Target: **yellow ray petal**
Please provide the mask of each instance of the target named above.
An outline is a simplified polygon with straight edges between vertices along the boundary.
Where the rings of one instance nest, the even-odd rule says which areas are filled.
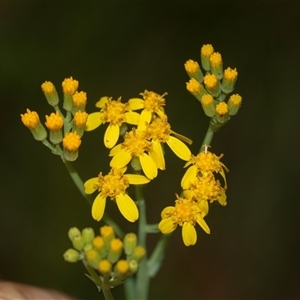
[[[99,108],[103,108],[108,101],[109,98],[106,96],[102,97],[101,97],[99,101],[96,102],[95,106]]]
[[[155,163],[152,158],[150,158],[147,154],[143,153],[143,154],[139,156],[140,161],[143,171],[148,178],[150,179],[154,179],[157,175],[157,167]]]
[[[120,129],[121,128],[117,125],[109,124],[105,132],[104,137],[104,143],[106,147],[110,149],[115,146],[119,137]]]
[[[152,113],[149,111],[144,109],[141,113],[140,116],[138,127],[137,129],[140,131],[146,130],[145,129],[147,125],[148,124],[149,124],[152,118]]]
[[[125,150],[122,148],[122,144],[119,144],[117,145],[110,150],[109,155],[109,156],[113,156],[117,154],[118,152],[123,151]]]
[[[100,112],[97,112],[89,114],[87,120],[85,130],[87,131],[91,131],[95,129],[101,125],[102,123],[101,118],[101,114]]]
[[[95,220],[100,221],[102,218],[104,213],[106,202],[106,197],[104,197],[100,194],[98,194],[98,195],[95,199],[92,206],[92,216]]]
[[[139,114],[135,112],[129,111],[131,112],[126,112],[125,115],[125,122],[132,125],[138,125],[140,117],[140,114]]]
[[[130,153],[129,152],[125,150],[122,150],[116,154],[112,159],[110,163],[110,166],[116,168],[120,169],[126,166],[130,161],[132,157]]]
[[[92,178],[86,181],[84,184],[85,193],[88,194],[92,194],[95,190],[96,192],[97,187],[96,185],[98,182],[98,177],[93,177],[95,178]]]
[[[177,156],[183,160],[188,161],[191,157],[191,152],[189,148],[181,141],[175,137],[171,136],[170,136],[166,143],[168,144],[168,145],[171,149]]]
[[[172,218],[168,218],[161,220],[161,221],[158,225],[159,230],[164,234],[167,234],[173,232],[176,228],[178,226],[174,225],[174,224],[172,220],[170,219]]]
[[[129,106],[131,110],[136,110],[143,109],[144,107],[144,100],[143,100],[139,98],[132,98],[128,100]]]
[[[161,213],[161,218],[163,219],[168,218],[169,215],[172,214],[172,213],[174,210],[175,209],[174,206],[167,206],[169,207],[165,207]]]
[[[129,221],[131,222],[135,222],[138,218],[139,217],[139,213],[136,205],[134,201],[126,194],[121,194],[116,196],[116,202],[120,211],[125,218]]]
[[[209,211],[209,207],[208,202],[207,200],[203,200],[201,201],[200,201],[198,205],[199,207],[202,212],[201,211],[201,216],[203,217],[207,215]]]
[[[196,177],[197,173],[197,168],[194,164],[193,166],[189,167],[186,171],[183,177],[182,178],[181,183],[181,187],[184,189],[189,189],[191,184]]]
[[[203,218],[199,215],[197,217],[197,222],[207,234],[210,234],[210,229],[209,227]]]
[[[142,175],[132,174],[125,174],[125,175],[128,180],[130,184],[136,185],[145,184],[151,181],[146,177]]]
[[[156,141],[152,141],[152,148],[149,152],[150,157],[153,159],[159,169],[164,170],[166,169],[165,165],[165,161],[163,152],[162,147],[160,143],[161,142]]]
[[[194,225],[188,222],[186,222],[183,224],[182,231],[182,235],[183,241],[186,246],[194,245],[196,243],[197,239],[197,234]]]
[[[219,196],[217,200],[218,200],[218,201],[222,206],[226,206],[227,204],[227,197],[224,189],[221,190],[221,195]]]

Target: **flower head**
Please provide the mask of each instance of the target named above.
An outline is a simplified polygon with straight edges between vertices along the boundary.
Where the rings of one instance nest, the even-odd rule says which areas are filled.
[[[115,146],[119,137],[120,133],[120,126],[124,123],[132,124],[133,125],[137,125],[139,120],[139,114],[131,111],[128,103],[122,103],[120,97],[116,100],[111,100],[113,98],[103,97],[97,102],[96,106],[100,108],[100,112],[91,113],[88,118],[86,126],[86,130],[90,131],[95,129],[102,124],[109,123],[104,136],[104,143],[106,147],[110,149]]]
[[[74,152],[78,150],[78,149],[81,144],[81,140],[79,135],[75,132],[68,132],[70,133],[66,133],[64,138],[63,139],[63,147],[70,152]]]
[[[144,92],[139,95],[143,95],[143,99],[135,98],[131,99],[128,101],[129,105],[132,110],[136,110],[143,109],[141,113],[139,122],[138,127],[139,131],[145,129],[146,125],[150,123],[152,118],[153,114],[155,114],[161,117],[164,115],[164,111],[165,101],[164,96],[168,95],[165,93],[161,95],[160,95],[152,91],[149,91],[145,90]]]
[[[157,167],[152,157],[151,158],[148,154],[149,151],[153,150],[151,142],[147,138],[146,132],[138,130],[134,127],[132,130],[126,133],[124,138],[124,142],[116,146],[111,150],[109,155],[113,157],[109,165],[114,168],[122,168],[126,166],[130,162],[133,157],[138,157],[142,170],[149,179],[154,179],[157,175]]]
[[[60,115],[58,111],[55,112],[57,113],[51,113],[50,116],[44,116],[46,117],[46,121],[45,124],[48,129],[53,132],[61,130],[61,127],[62,129],[64,123],[63,119]]]
[[[210,234],[210,230],[204,219],[204,217],[206,214],[205,210],[191,199],[182,198],[176,195],[177,199],[175,202],[175,206],[171,206],[167,207],[162,211],[161,215],[162,219],[158,226],[161,232],[165,234],[171,233],[176,229],[178,225],[182,227],[182,235],[183,241],[186,246],[194,245],[197,240],[197,234],[195,228],[196,223],[198,223],[206,233]]]
[[[72,96],[77,90],[78,88],[79,82],[71,77],[70,78],[66,78],[62,83],[63,93],[66,95]]]
[[[121,170],[116,168],[112,168],[108,174],[104,176],[100,173],[98,177],[92,178],[85,182],[84,186],[86,194],[90,194],[97,190],[99,193],[96,197],[92,206],[92,215],[95,220],[100,221],[102,218],[104,213],[106,202],[107,197],[115,201],[120,211],[127,220],[131,222],[135,222],[138,218],[139,214],[136,204],[126,192],[126,191],[130,184],[144,184],[149,182],[149,179],[144,176],[140,175],[132,174],[124,174],[124,170]]]

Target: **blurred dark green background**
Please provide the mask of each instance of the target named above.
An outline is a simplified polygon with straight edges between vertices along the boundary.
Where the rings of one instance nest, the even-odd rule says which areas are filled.
[[[66,236],[70,226],[99,228],[99,224],[92,220],[88,206],[74,186],[59,158],[54,156],[41,144],[35,141],[19,119],[27,108],[37,111],[42,119],[51,112],[39,87],[46,80],[52,81],[60,92],[62,79],[71,76],[79,80],[80,90],[86,91],[88,96],[88,112],[94,111],[94,103],[103,95],[128,99],[147,89],[160,93],[168,92],[166,109],[173,129],[193,139],[192,152],[197,153],[208,124],[199,104],[184,88],[188,78],[182,65],[188,59],[199,60],[199,49],[204,44],[210,43],[223,55],[224,67],[238,68],[239,76],[235,91],[244,97],[241,112],[216,135],[212,145],[212,152],[226,154],[222,160],[230,169],[227,207],[214,206],[206,219],[212,231],[208,236],[198,227],[198,243],[188,248],[182,244],[180,229],[172,236],[161,271],[151,283],[150,299],[300,299],[300,293],[299,166],[299,81],[300,77],[299,2],[167,2],[107,1],[99,2],[8,2],[0,4],[1,157],[0,264],[0,278],[17,281],[60,290],[82,299],[103,299],[94,286],[84,275],[82,264],[69,264],[63,261],[62,254],[71,245]],[[174,201],[174,194],[179,192],[183,163],[167,150],[167,168],[147,189],[149,222],[159,222],[160,210]],[[85,180],[96,175],[99,171],[108,172],[107,152],[102,143],[103,128],[84,136],[79,159],[75,164]],[[121,217],[116,207],[108,203],[109,213]],[[123,292],[121,287],[114,290],[117,299],[122,299]],[[149,239],[149,249],[153,248],[156,238],[152,235]],[[135,226],[123,221],[126,230],[135,230]]]

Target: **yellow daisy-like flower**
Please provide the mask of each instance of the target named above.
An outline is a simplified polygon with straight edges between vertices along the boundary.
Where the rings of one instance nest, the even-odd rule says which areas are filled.
[[[150,156],[154,153],[153,158],[157,165],[159,169],[165,170],[165,162],[161,143],[167,143],[171,149],[177,156],[183,160],[187,161],[191,158],[191,154],[190,150],[181,140],[185,141],[189,144],[193,144],[191,140],[171,130],[171,127],[167,120],[167,116],[161,117],[163,118],[157,117],[153,118],[152,122],[147,126],[145,130],[147,134],[149,139],[151,139],[152,144],[154,151],[150,151]],[[172,133],[175,136],[171,136]]]
[[[142,95],[144,99],[137,98],[133,98],[128,101],[129,105],[132,110],[136,110],[143,109],[140,116],[138,127],[139,130],[144,130],[147,125],[151,122],[152,117],[154,113],[160,117],[164,116],[164,111],[165,101],[164,96],[168,95],[165,93],[161,95],[160,95],[152,91],[149,91],[145,90],[144,93],[139,94]]]
[[[212,203],[214,201],[218,201],[221,205],[225,206],[227,204],[226,199],[226,195],[225,190],[220,184],[219,180],[216,180],[212,172],[204,172],[201,176],[197,176],[191,184],[189,190],[184,191],[184,195],[188,198],[192,198],[199,203],[203,201]],[[207,208],[208,211],[208,205]]]
[[[228,172],[229,171],[227,168],[220,160],[223,156],[222,153],[219,157],[206,150],[201,152],[196,156],[192,156],[185,166],[186,167],[192,164],[187,170],[182,178],[181,185],[183,189],[189,189],[192,183],[195,179],[199,172],[203,175],[203,174],[207,172],[216,173],[220,173],[224,180],[225,184],[224,188],[227,189],[227,184],[224,170]]]
[[[86,125],[86,131],[90,131],[95,129],[102,124],[106,123],[110,123],[107,128],[104,137],[104,143],[106,147],[110,149],[110,148],[114,147],[118,140],[120,133],[120,126],[124,123],[132,124],[133,125],[137,125],[140,117],[138,113],[131,111],[128,103],[122,103],[120,97],[116,100],[112,100],[112,98],[103,97],[96,103],[96,107],[101,108],[100,112],[90,113]]]
[[[197,240],[197,234],[195,228],[196,223],[198,223],[206,233],[210,234],[210,230],[204,219],[204,217],[206,214],[205,208],[202,207],[190,199],[182,198],[176,195],[177,199],[175,202],[175,206],[171,206],[164,208],[161,214],[162,219],[158,226],[158,227],[163,234],[167,234],[172,232],[176,229],[178,225],[182,227],[182,235],[183,241],[186,246],[194,245]]]
[[[85,191],[87,194],[91,194],[97,190],[100,192],[96,197],[93,203],[92,208],[92,215],[95,220],[100,221],[102,218],[104,213],[106,202],[107,197],[115,201],[119,209],[122,214],[127,220],[131,222],[135,222],[139,217],[139,213],[136,204],[126,192],[126,190],[129,186],[131,184],[137,185],[141,184],[145,184],[149,182],[149,179],[142,175],[130,174],[124,174],[125,171],[117,168],[112,168],[108,174],[104,176],[100,173],[97,177],[87,180],[84,184]]]
[[[134,156],[138,158],[143,171],[148,178],[151,179],[155,178],[157,175],[157,166],[153,158],[156,154],[148,155],[148,153],[154,151],[152,144],[147,138],[146,132],[138,130],[135,128],[125,134],[125,138],[123,143],[117,145],[110,151],[109,156],[113,156],[113,157],[110,163],[111,167],[120,169],[126,166]]]

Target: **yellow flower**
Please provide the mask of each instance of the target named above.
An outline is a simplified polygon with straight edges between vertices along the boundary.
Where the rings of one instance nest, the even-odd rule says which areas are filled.
[[[204,219],[204,217],[206,214],[205,210],[199,205],[190,199],[182,198],[176,195],[177,199],[175,202],[175,206],[169,206],[164,209],[161,214],[162,219],[158,226],[158,227],[163,234],[167,234],[172,232],[176,229],[178,225],[182,227],[182,235],[183,241],[186,246],[194,245],[197,240],[197,234],[195,228],[196,223],[198,223],[206,233],[210,234],[210,230]]]
[[[187,170],[182,178],[181,185],[184,190],[189,189],[192,183],[200,171],[201,176],[202,175],[207,172],[216,173],[220,173],[224,180],[225,184],[224,188],[227,189],[227,184],[224,170],[228,172],[229,171],[227,168],[220,160],[223,156],[222,153],[219,157],[206,150],[201,152],[196,156],[192,156],[185,166],[186,167],[192,164]]]
[[[71,77],[70,78],[66,78],[62,83],[63,93],[66,95],[72,96],[77,90],[78,88],[79,82]]]
[[[79,135],[75,132],[69,132],[71,133],[66,133],[64,138],[63,139],[63,147],[70,152],[76,152],[81,144],[81,140]]]
[[[162,118],[158,117],[153,118],[153,121],[146,128],[146,132],[148,136],[151,140],[154,151],[150,151],[150,155],[156,163],[158,167],[163,170],[165,169],[165,162],[161,143],[167,143],[173,152],[180,158],[187,161],[191,158],[191,154],[190,149],[180,140],[183,140],[191,145],[192,141],[191,140],[171,130],[171,127],[167,120],[166,115]],[[170,135],[172,134],[176,137]]]
[[[28,109],[27,109],[25,114],[21,114],[21,119],[24,125],[28,128],[32,130],[33,129],[37,128],[40,123],[39,117],[36,111],[31,111]]]
[[[57,113],[51,113],[50,116],[44,116],[46,117],[46,121],[45,124],[47,128],[51,131],[58,131],[62,128],[64,123],[63,119],[60,115],[58,111],[55,112]]]
[[[130,184],[138,185],[148,183],[149,179],[142,175],[130,174],[124,174],[124,170],[121,170],[116,168],[112,168],[108,174],[104,176],[100,173],[97,177],[87,180],[84,184],[85,191],[87,194],[91,194],[98,189],[99,194],[96,197],[93,203],[92,208],[92,215],[95,220],[99,221],[102,219],[104,212],[106,203],[106,199],[108,196],[111,200],[115,200],[118,207],[123,216],[130,222],[134,222],[139,218],[139,213],[137,207],[135,203],[126,192],[126,190]]]
[[[100,112],[97,112],[89,114],[86,126],[86,131],[90,131],[95,129],[102,124],[106,123],[110,123],[107,128],[104,137],[104,143],[106,147],[110,149],[115,146],[119,137],[120,133],[120,126],[125,122],[133,125],[137,125],[139,120],[139,114],[130,110],[129,104],[122,103],[120,98],[117,100],[112,100],[112,98],[103,97],[96,103],[96,107],[101,108]]]
[[[164,96],[168,95],[165,93],[161,95],[160,95],[152,91],[149,91],[145,90],[144,93],[139,94],[143,96],[143,99],[137,98],[133,98],[128,101],[129,105],[132,110],[136,110],[143,109],[140,116],[138,127],[139,130],[144,130],[147,124],[151,122],[152,117],[154,113],[159,116],[162,117],[164,114],[164,110],[163,106],[165,106],[165,101]]]
[[[146,152],[156,151],[154,150],[151,142],[147,140],[147,136],[146,132],[138,130],[134,128],[125,134],[125,138],[123,143],[117,145],[110,151],[109,156],[113,156],[113,157],[110,163],[111,167],[120,169],[126,166],[130,162],[133,157],[138,157],[142,170],[149,179],[154,179],[157,175],[157,166],[154,160],[152,154],[150,157]]]

